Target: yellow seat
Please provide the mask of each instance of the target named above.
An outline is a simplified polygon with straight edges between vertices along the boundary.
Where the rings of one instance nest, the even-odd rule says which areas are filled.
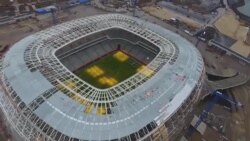
[[[97,111],[96,114],[99,115],[106,115],[106,108],[104,107],[97,107]]]
[[[91,113],[94,107],[94,105],[92,104],[88,104],[90,105],[87,105],[84,112],[87,113]]]

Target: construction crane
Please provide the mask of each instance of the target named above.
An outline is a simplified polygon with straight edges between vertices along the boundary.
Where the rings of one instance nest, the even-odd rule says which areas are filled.
[[[233,100],[229,97],[221,92],[217,90],[212,93],[212,100],[209,101],[208,104],[207,104],[199,117],[198,121],[196,123],[193,127],[194,128],[189,128],[189,130],[187,136],[191,136],[193,133],[198,127],[207,117],[207,113],[211,111],[213,107],[219,100],[219,99],[223,99],[227,101],[231,104],[237,106],[235,107],[239,107],[243,108],[245,106],[239,102]]]
[[[52,18],[52,22],[54,26],[57,22],[55,13],[56,11],[56,9],[52,9],[52,7],[50,10]]]
[[[132,0],[132,4],[133,12],[133,17],[137,16],[136,15],[136,10],[137,0]]]

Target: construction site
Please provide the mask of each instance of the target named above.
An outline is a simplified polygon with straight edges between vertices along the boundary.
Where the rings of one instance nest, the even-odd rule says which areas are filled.
[[[81,140],[96,140],[129,141],[143,140],[148,141],[215,141],[246,141],[250,139],[250,105],[250,24],[231,9],[231,5],[225,0],[194,0],[190,1],[170,0],[157,1],[153,0],[96,0],[46,1],[48,2],[19,0],[14,2],[4,1],[0,3],[3,13],[0,17],[1,86],[0,100],[0,141],[10,141],[35,140],[39,141],[56,140],[70,141]],[[141,63],[134,68],[138,71],[120,81],[117,77],[104,72],[109,71],[96,61],[110,54],[119,54],[118,60],[129,58]],[[105,84],[105,89],[95,88],[94,84],[85,83],[86,76],[78,80],[80,69],[87,65],[86,70],[92,69],[91,75],[98,81]],[[56,120],[61,118],[65,126],[60,125]],[[26,86],[29,82],[21,84],[20,81],[29,81],[31,89]],[[168,69],[167,64],[175,66]],[[25,8],[20,10],[20,5],[24,5]],[[129,60],[129,66],[135,62]],[[167,90],[171,90],[177,93],[171,93]],[[28,67],[22,67],[23,63]]]

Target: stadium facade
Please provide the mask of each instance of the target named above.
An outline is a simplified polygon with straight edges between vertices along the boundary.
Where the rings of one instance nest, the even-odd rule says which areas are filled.
[[[109,140],[116,141],[155,140],[160,141],[173,140],[183,128],[186,124],[187,115],[191,112],[195,103],[199,100],[204,76],[204,66],[202,58],[197,49],[189,42],[178,35],[167,30],[157,25],[124,15],[114,14],[109,14],[89,17],[68,22],[52,27],[29,36],[16,43],[5,55],[1,63],[1,82],[2,90],[0,94],[0,101],[1,113],[5,118],[14,140],[65,141]],[[117,44],[128,54],[144,62],[145,66],[144,68],[125,80],[111,87],[104,89],[100,89],[93,86],[76,76],[73,72],[78,68],[113,50],[117,49]]]

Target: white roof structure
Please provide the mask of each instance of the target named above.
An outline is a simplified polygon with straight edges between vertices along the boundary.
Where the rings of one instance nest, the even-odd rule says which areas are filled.
[[[43,123],[51,127],[43,133],[53,139],[52,130],[57,131],[69,137],[84,140],[104,140],[119,139],[136,132],[148,125],[154,128],[162,123],[172,116],[191,94],[200,79],[204,67],[201,55],[192,44],[178,35],[167,30],[159,26],[141,20],[126,16],[117,14],[106,14],[75,20],[58,25],[29,36],[15,44],[7,53],[3,61],[4,67],[2,71],[5,85],[11,96],[15,98],[23,114],[28,108],[31,117],[32,113],[41,119]],[[99,89],[92,86],[68,70],[59,60],[55,55],[55,52],[66,45],[79,39],[105,29],[118,28],[126,30],[143,38],[153,43],[160,51],[157,56],[146,66],[155,72],[151,77],[138,73],[127,79],[119,84],[107,89]],[[83,112],[87,106],[98,103],[113,104],[112,113],[105,115],[99,115],[95,114],[96,107],[91,107],[94,111],[90,113]],[[32,123],[35,127],[38,121]],[[71,86],[69,82],[75,83]],[[39,124],[39,131],[42,125]]]

